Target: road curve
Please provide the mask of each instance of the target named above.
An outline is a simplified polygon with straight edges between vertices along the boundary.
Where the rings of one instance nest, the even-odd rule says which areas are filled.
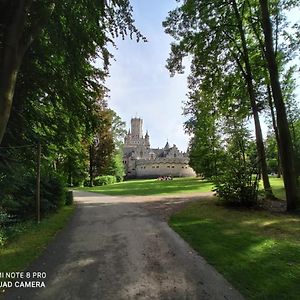
[[[27,271],[32,272],[46,272],[45,288],[12,288],[4,295],[4,299],[57,300],[98,299],[102,300],[141,299],[181,300],[186,299],[210,299],[214,300],[223,299],[244,299],[241,295],[218,273],[199,256],[174,232],[168,227],[167,223],[152,210],[148,209],[142,202],[167,200],[160,197],[134,197],[106,196],[93,193],[74,191],[77,208],[74,215],[69,223],[56,237],[42,255]]]

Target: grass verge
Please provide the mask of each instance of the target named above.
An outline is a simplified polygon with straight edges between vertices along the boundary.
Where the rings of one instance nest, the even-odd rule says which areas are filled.
[[[102,186],[88,187],[84,187],[78,188],[81,190],[100,193],[110,195],[160,195],[173,194],[188,193],[207,192],[211,191],[213,185],[211,182],[197,178],[176,178],[169,181],[160,181],[155,179],[139,180],[134,180],[126,181],[115,184]]]
[[[44,219],[38,224],[31,222],[24,223],[22,233],[18,234],[14,239],[4,246],[0,248],[0,272],[15,272],[24,270],[31,262],[39,256],[50,240],[54,237],[58,230],[62,229],[73,213],[75,206],[65,206],[56,213]]]
[[[228,209],[221,206],[217,206],[214,200],[205,201],[191,204],[181,211],[172,216],[170,220],[170,226],[178,233],[197,251],[242,293],[247,299],[299,299],[300,291],[300,216],[277,215],[262,211],[236,210]]]

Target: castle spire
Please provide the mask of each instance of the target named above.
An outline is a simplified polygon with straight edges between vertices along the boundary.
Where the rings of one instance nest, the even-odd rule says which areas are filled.
[[[164,150],[169,150],[170,148],[170,146],[168,140],[167,141],[167,142],[164,148]]]

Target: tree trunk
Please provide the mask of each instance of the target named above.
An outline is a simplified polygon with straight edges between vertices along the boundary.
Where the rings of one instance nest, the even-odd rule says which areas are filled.
[[[300,204],[298,192],[297,178],[295,164],[293,148],[286,112],[285,106],[280,85],[278,67],[276,61],[273,42],[272,28],[267,0],[259,0],[262,17],[262,25],[264,34],[266,53],[266,57],[271,84],[273,96],[277,117],[277,124],[279,133],[281,162],[284,182],[286,192],[287,206],[287,211],[294,211],[300,207]]]
[[[267,84],[268,98],[269,105],[271,113],[272,123],[275,135],[278,152],[277,157],[277,178],[281,178],[281,171],[280,152],[280,145],[278,129],[275,115],[272,98],[272,94],[271,89],[269,84]]]
[[[5,24],[6,30],[2,29],[2,42],[1,40],[2,47],[0,55],[0,128],[0,145],[1,143],[6,129],[10,114],[12,105],[16,81],[21,62],[26,49],[23,38],[23,33],[25,26],[28,10],[32,2],[28,0],[21,0],[14,6],[7,7],[7,13],[10,17]]]
[[[10,114],[13,100],[14,90],[18,71],[18,67],[15,63],[11,62],[13,63],[7,63],[3,68],[1,72],[0,79],[0,145],[1,143],[6,129]]]
[[[93,186],[94,174],[94,156],[93,145],[90,145],[89,150],[89,175],[90,179],[89,186],[91,187]]]
[[[235,0],[232,1],[232,2],[238,24],[238,27],[241,38],[243,51],[243,56],[246,70],[245,79],[250,100],[254,121],[255,126],[256,142],[258,156],[258,160],[260,167],[264,186],[265,196],[268,199],[272,199],[276,197],[273,194],[271,186],[269,180],[267,167],[265,150],[259,116],[256,101],[255,93],[253,84],[253,80],[252,69],[250,63],[247,45],[243,26],[241,17]]]
[[[9,16],[4,22],[0,33],[1,39],[0,43],[2,47],[0,54],[0,146],[3,139],[7,125],[9,119],[13,101],[14,93],[18,72],[25,53],[41,29],[41,24],[38,22],[34,22],[33,24],[29,24],[28,17],[30,14],[30,9],[32,4],[32,0],[19,0],[17,1],[10,1],[14,4],[6,6],[6,15]],[[50,16],[54,9],[54,3],[50,3],[46,8]]]

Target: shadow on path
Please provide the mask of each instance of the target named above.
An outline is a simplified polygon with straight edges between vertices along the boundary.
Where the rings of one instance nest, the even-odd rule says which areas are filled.
[[[75,198],[77,208],[73,217],[70,222],[55,238],[41,256],[27,271],[32,272],[46,272],[45,288],[35,288],[9,289],[5,295],[4,299],[63,300],[72,299],[99,299],[103,300],[134,299],[180,299],[244,299],[241,295],[218,273],[198,255],[175,233],[168,226],[157,212],[164,207],[168,207],[172,204],[199,200],[199,196],[194,195],[187,199],[183,194],[178,197],[143,197],[139,196],[129,197],[106,196],[97,194],[75,191]]]

